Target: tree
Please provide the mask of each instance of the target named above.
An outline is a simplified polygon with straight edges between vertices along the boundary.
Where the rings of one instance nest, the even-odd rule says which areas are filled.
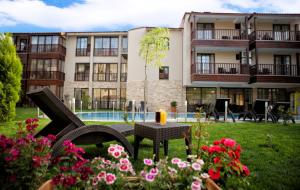
[[[10,34],[0,34],[0,121],[9,121],[15,117],[15,110],[16,104],[19,99],[19,94],[21,90],[22,66],[22,64],[18,56],[17,56],[15,47],[13,43],[12,38]]]
[[[166,28],[155,28],[153,29],[152,29],[144,35],[140,42],[140,49],[139,54],[145,61],[145,67],[144,71],[145,75],[144,82],[144,105],[145,103],[144,110],[144,121],[145,123],[146,111],[148,102],[147,101],[147,65],[152,63],[153,64],[158,67],[162,67],[162,59],[166,57],[167,54],[166,54],[169,49],[169,30]]]

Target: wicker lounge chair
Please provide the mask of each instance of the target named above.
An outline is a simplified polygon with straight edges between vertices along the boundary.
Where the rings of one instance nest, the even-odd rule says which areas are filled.
[[[74,114],[51,92],[49,88],[45,87],[47,88],[38,89],[27,93],[28,96],[52,121],[34,136],[45,136],[49,134],[56,135],[56,141],[53,146],[53,151],[52,156],[54,157],[60,154],[60,153],[63,148],[63,142],[66,140],[70,140],[76,144],[81,144],[79,145],[88,144],[94,144],[98,145],[102,143],[107,141],[116,140],[122,144],[128,152],[129,154],[133,156],[133,148],[132,146],[125,137],[134,133],[133,127],[125,125],[114,125],[110,127],[106,126],[96,125],[87,126]]]
[[[229,98],[217,98],[216,101],[215,105],[212,107],[210,109],[209,114],[208,112],[207,117],[212,116],[215,118],[215,121],[218,121],[220,116],[224,116],[225,116],[225,102],[226,101],[228,102],[228,106],[229,106],[230,100]],[[227,115],[232,118],[233,122],[235,122],[235,119],[233,113],[229,110],[231,109],[227,108]],[[224,121],[225,119],[225,117],[224,117]]]
[[[281,106],[282,106],[284,111],[288,111],[288,110],[290,106],[290,102],[277,102],[272,108],[270,112],[273,116],[276,122],[278,122],[279,119],[283,117],[282,113],[280,113],[279,108]],[[289,120],[291,120],[294,124],[295,122],[295,118],[294,120],[293,116],[287,116]]]
[[[253,118],[255,122],[260,121],[262,121],[265,117],[265,103],[268,102],[269,102],[269,100],[263,99],[256,99],[256,101],[254,103],[253,108],[248,111],[244,114],[243,120],[245,121],[247,117],[252,120]],[[267,110],[267,121],[269,118],[273,121],[271,122],[275,122],[274,116]]]

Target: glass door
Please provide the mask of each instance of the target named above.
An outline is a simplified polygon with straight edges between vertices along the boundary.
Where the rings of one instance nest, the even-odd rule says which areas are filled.
[[[196,59],[197,65],[197,73],[204,74],[213,74],[214,55],[212,54],[197,54],[197,61]]]
[[[198,39],[206,40],[209,40],[214,38],[214,32],[213,34],[214,24],[212,23],[197,23],[197,27],[198,35],[197,33]]]
[[[290,38],[290,26],[285,24],[275,24],[273,25],[274,35],[274,39],[277,40],[281,41],[282,40],[289,40]]]
[[[291,61],[291,57],[288,55],[274,55],[274,61],[275,71],[276,75],[290,75],[290,73],[291,65],[290,67]]]

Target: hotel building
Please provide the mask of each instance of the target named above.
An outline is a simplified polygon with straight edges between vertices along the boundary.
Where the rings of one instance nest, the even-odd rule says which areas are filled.
[[[300,110],[300,71],[300,14],[261,14],[191,12],[184,14],[179,28],[170,28],[169,50],[161,68],[150,65],[147,68],[148,81],[147,86],[148,111],[155,111],[161,108],[170,111],[170,102],[176,101],[178,105],[178,112],[195,111],[197,107],[213,103],[217,97],[227,97],[231,98],[230,107],[233,112],[239,112],[250,107],[257,98],[270,99],[271,103],[282,101],[291,101],[292,111],[299,114]],[[78,108],[82,97],[88,95],[92,101],[90,107],[105,108],[124,108],[126,102],[134,100],[136,106],[139,107],[144,99],[144,71],[145,61],[139,55],[139,43],[143,36],[151,27],[141,27],[122,32],[73,32],[61,34],[48,33],[59,38],[58,45],[64,51],[57,51],[58,57],[58,66],[60,60],[64,68],[57,67],[57,71],[61,72],[64,77],[54,82],[58,85],[56,89],[56,94],[68,102],[74,97]],[[43,72],[48,72],[46,61],[33,60],[40,58],[47,61],[48,57],[41,52],[32,52],[31,46],[40,42],[31,36],[43,36],[44,34],[14,34],[17,51],[21,43],[22,35],[27,36],[26,44],[29,48],[26,55],[32,58],[24,61],[22,52],[18,51],[25,68],[37,71],[43,66]],[[52,86],[53,78],[45,79],[30,78],[26,75],[23,80],[27,90],[44,85]],[[44,43],[46,51],[49,36],[45,35]],[[63,86],[63,97],[61,90],[57,90]],[[51,44],[57,41],[52,39]],[[52,55],[53,51],[46,54]],[[43,84],[33,81],[38,80]]]

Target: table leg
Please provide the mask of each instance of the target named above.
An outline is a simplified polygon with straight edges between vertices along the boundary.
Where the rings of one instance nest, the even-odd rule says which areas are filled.
[[[164,140],[163,142],[164,146],[164,155],[167,156],[168,154],[168,140]]]
[[[192,137],[190,129],[189,131],[185,138],[186,151],[187,155],[191,155],[192,153]]]
[[[155,156],[154,161],[157,162],[159,161],[159,149],[160,141],[158,140],[153,140],[153,154],[155,154]]]
[[[140,142],[144,139],[143,138],[137,135],[135,135],[134,138],[134,159],[136,160],[138,157],[139,146]]]

